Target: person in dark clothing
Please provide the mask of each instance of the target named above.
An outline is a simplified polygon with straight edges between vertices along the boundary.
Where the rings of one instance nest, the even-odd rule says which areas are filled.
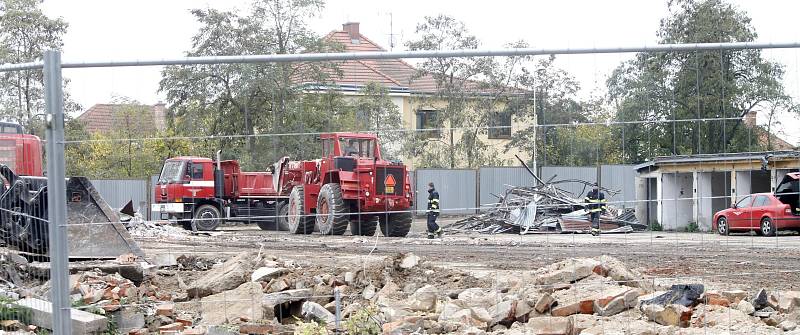
[[[440,239],[443,235],[443,229],[437,225],[436,220],[440,213],[439,194],[436,190],[433,182],[429,182],[429,187],[428,191],[429,193],[427,209],[427,230],[428,238],[432,239],[437,235]]]
[[[349,140],[347,145],[343,150],[344,156],[357,156],[359,155],[359,151],[357,147],[356,146],[356,140],[352,139],[350,140]]]
[[[592,190],[586,195],[585,201],[587,204],[586,208],[587,208],[590,214],[591,220],[591,234],[595,236],[600,235],[600,217],[603,211],[607,208],[605,207],[606,203],[605,194],[599,190],[599,186],[595,183]]]

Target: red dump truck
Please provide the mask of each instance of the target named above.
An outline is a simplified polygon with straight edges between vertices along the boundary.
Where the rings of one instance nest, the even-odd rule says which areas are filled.
[[[4,164],[20,175],[27,176],[43,176],[42,155],[42,144],[40,139],[34,135],[24,134],[23,128],[18,124],[4,122],[0,122],[0,164]]]
[[[306,161],[291,161],[285,156],[266,171],[242,172],[237,160],[219,160],[219,151],[216,160],[202,157],[174,157],[166,160],[154,190],[153,211],[161,213],[161,218],[175,220],[188,229],[213,230],[224,220],[257,223],[262,230],[281,229],[297,234],[309,234],[316,230],[325,235],[343,235],[349,227],[353,235],[372,236],[378,226],[384,236],[403,237],[409,232],[412,220],[413,196],[407,167],[401,163],[382,159],[379,141],[374,134],[332,133],[320,135],[323,158]]]

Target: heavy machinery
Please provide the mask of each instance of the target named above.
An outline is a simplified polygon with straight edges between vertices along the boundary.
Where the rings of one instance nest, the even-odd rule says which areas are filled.
[[[48,223],[47,181],[42,172],[42,152],[41,141],[37,136],[24,134],[21,129],[16,133],[5,131],[9,124],[1,123],[0,127],[3,131],[0,135],[0,222],[0,236],[7,244],[18,247],[21,251],[39,254],[46,254],[49,246],[48,234],[50,226],[67,223],[69,258],[115,258],[123,254],[131,253],[144,257],[143,253],[120,221],[119,215],[107,204],[87,178],[83,177],[71,177],[66,180],[67,206],[67,215],[66,222]]]
[[[200,157],[174,157],[166,160],[154,192],[153,211],[161,212],[162,219],[174,219],[188,229],[213,230],[224,220],[253,222],[263,229],[285,229],[296,234],[309,234],[316,230],[325,235],[343,235],[349,226],[353,235],[372,236],[378,226],[384,236],[403,237],[409,232],[412,219],[413,196],[407,167],[401,163],[382,159],[379,141],[375,135],[350,133],[320,134],[323,158],[306,161],[290,161],[288,157],[283,157],[266,171],[244,173],[236,160],[221,160],[219,151],[216,160]]]

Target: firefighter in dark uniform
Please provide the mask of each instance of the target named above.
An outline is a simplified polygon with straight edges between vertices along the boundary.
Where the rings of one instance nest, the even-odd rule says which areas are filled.
[[[443,229],[437,225],[436,220],[440,213],[439,194],[436,190],[433,182],[429,182],[428,186],[429,186],[428,192],[429,192],[427,208],[427,230],[428,238],[432,239],[437,235],[440,239],[443,235]]]
[[[595,236],[600,235],[600,217],[602,213],[606,208],[606,203],[605,194],[599,190],[599,186],[595,183],[592,190],[586,195],[585,201],[587,204],[586,208],[587,208],[590,214],[591,220],[591,234]]]

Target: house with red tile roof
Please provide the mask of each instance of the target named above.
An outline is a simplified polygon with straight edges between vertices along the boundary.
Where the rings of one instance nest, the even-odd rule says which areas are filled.
[[[331,81],[335,84],[334,88],[347,94],[358,94],[359,90],[370,83],[379,83],[387,89],[393,101],[402,115],[402,119],[406,129],[419,130],[429,128],[437,109],[436,102],[425,98],[437,93],[437,83],[433,76],[425,74],[407,62],[401,59],[384,59],[380,60],[354,60],[337,62],[341,76],[332,76]],[[359,22],[343,23],[342,29],[330,32],[325,38],[342,46],[344,52],[381,52],[388,51],[361,33]],[[515,162],[514,152],[505,152],[505,148],[514,130],[521,128],[509,115],[495,124],[509,127],[490,130],[488,134],[483,134],[481,139],[496,152],[494,156],[510,162]],[[486,94],[479,89],[481,83],[474,81],[466,81],[466,85],[470,86],[478,94]],[[413,157],[404,157],[403,162],[415,166]],[[440,137],[440,132],[432,130],[433,137]],[[527,153],[516,153],[526,159]],[[310,86],[316,83],[301,83]]]
[[[166,129],[166,114],[167,110],[164,103],[160,102],[153,105],[131,104],[95,104],[76,118],[78,121],[82,122],[87,131],[91,133],[107,133],[119,129],[130,129],[142,134],[152,133]]]

